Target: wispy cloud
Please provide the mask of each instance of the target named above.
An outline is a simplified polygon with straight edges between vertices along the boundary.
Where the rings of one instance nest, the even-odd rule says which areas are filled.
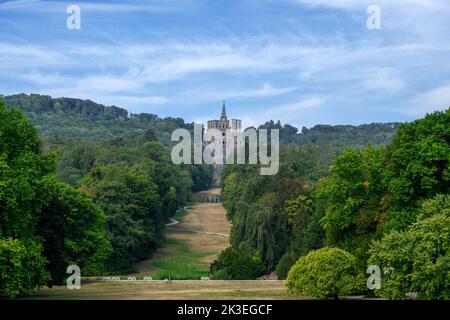
[[[367,78],[362,81],[363,87],[369,90],[375,91],[381,94],[385,93],[390,94],[396,93],[407,86],[406,82],[399,76],[394,68],[379,68],[377,69],[370,69],[366,72]]]
[[[450,69],[449,0],[411,0],[405,7],[405,1],[391,0],[367,1],[363,0],[309,0],[255,1],[253,6],[246,5],[249,1],[236,7],[228,2],[180,0],[174,1],[75,1],[84,11],[96,14],[82,15],[82,30],[70,31],[65,28],[65,7],[70,1],[44,1],[22,0],[1,2],[0,33],[0,81],[3,93],[34,92],[91,99],[106,104],[114,104],[137,111],[149,111],[182,116],[189,120],[216,117],[221,99],[227,99],[237,116],[254,124],[272,119],[299,125],[328,121],[349,122],[410,119],[431,108],[446,104]],[[383,30],[371,32],[365,26],[366,8],[370,3],[382,6]],[[149,18],[140,12],[156,12]],[[117,15],[125,13],[119,20]]]
[[[20,8],[24,6],[28,6],[40,2],[39,0],[18,0],[14,1],[8,1],[1,3],[0,4],[0,10],[5,9],[3,10],[11,9],[15,9]]]
[[[93,12],[116,13],[143,12],[164,12],[176,10],[176,6],[170,4],[170,2],[155,4],[138,2],[132,3],[126,3],[125,1],[122,3],[106,2],[94,2],[72,1],[58,1],[32,0],[17,0],[15,1],[8,1],[0,4],[0,10],[19,10],[23,9],[50,12],[61,12],[61,8],[74,4],[78,5],[84,11]]]
[[[298,112],[303,110],[317,107],[323,104],[327,100],[322,97],[311,97],[296,102],[283,105],[272,108],[268,113],[268,114],[273,116],[278,115],[284,115],[285,118],[291,118],[294,114],[298,114]]]
[[[252,89],[246,90],[227,93],[225,93],[226,98],[227,97],[236,98],[242,97],[247,98],[262,97],[277,96],[285,94],[293,91],[297,89],[298,88],[294,87],[274,88],[270,83],[266,83],[260,88],[256,89]]]
[[[428,113],[438,110],[444,110],[450,107],[450,84],[437,87],[427,91],[419,94],[410,100],[402,109],[403,112],[409,115],[414,116],[421,116]]]
[[[179,102],[193,104],[209,103],[223,99],[256,99],[281,96],[290,97],[290,102],[283,98],[283,103],[264,102],[262,115],[267,118],[278,118],[284,121],[296,122],[298,111],[340,100],[350,101],[358,97],[363,98],[366,93],[390,96],[408,88],[411,77],[411,61],[420,61],[420,69],[429,68],[436,63],[435,55],[450,54],[450,48],[421,45],[400,45],[396,46],[347,48],[337,45],[321,47],[276,43],[261,44],[250,48],[230,43],[226,44],[169,42],[156,45],[146,44],[100,45],[75,47],[68,43],[57,48],[31,45],[0,44],[0,62],[4,73],[44,92],[48,91],[58,95],[96,98],[103,103],[113,102],[113,96],[117,104],[122,103],[124,107],[133,108],[144,105],[166,105]],[[253,81],[239,86],[222,82],[204,83],[173,89],[171,94],[158,92],[159,87],[200,78],[210,74],[216,77],[221,74],[229,78],[271,75],[280,73],[298,80],[294,85],[275,86],[268,81],[256,86]],[[301,98],[310,90],[316,91],[320,98]],[[154,94],[141,98],[142,93],[150,91]],[[333,99],[324,99],[323,95],[333,95]],[[88,61],[101,61],[100,65],[92,64]],[[329,92],[328,88],[339,88]],[[385,66],[387,61],[393,66]],[[167,94],[173,97],[169,100]]]
[[[296,3],[314,7],[324,6],[323,7],[346,9],[350,9],[354,10],[360,8],[366,8],[370,5],[375,5],[391,7],[394,6],[399,7],[403,7],[404,9],[415,8],[424,8],[441,9],[445,8],[450,9],[450,4],[445,0],[410,0],[408,1],[400,0],[335,0],[290,0]]]
[[[263,110],[255,114],[250,115],[244,112],[237,116],[242,119],[245,126],[252,126],[256,127],[270,120],[279,121],[286,123],[297,125],[297,126],[302,122],[306,112],[320,111],[316,109],[325,103],[327,99],[325,97],[315,96],[310,97],[304,97],[297,101],[281,105],[274,105]]]
[[[81,9],[84,10],[90,11],[113,12],[117,12],[121,13],[128,12],[164,12],[169,11],[176,10],[176,7],[168,5],[154,5],[142,3],[133,4],[119,3],[110,3],[106,2],[102,3],[90,2],[83,2],[79,4]]]

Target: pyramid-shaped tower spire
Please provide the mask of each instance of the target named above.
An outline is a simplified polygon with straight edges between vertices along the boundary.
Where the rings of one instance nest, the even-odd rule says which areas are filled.
[[[223,104],[222,108],[221,119],[225,119],[225,120],[227,119],[226,110],[225,104],[225,100],[223,100]]]

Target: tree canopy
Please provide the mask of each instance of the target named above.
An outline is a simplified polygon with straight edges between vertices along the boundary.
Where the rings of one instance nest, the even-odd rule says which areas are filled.
[[[99,267],[107,256],[109,243],[106,239],[103,224],[104,215],[85,194],[75,191],[71,187],[56,181],[53,176],[54,168],[54,156],[45,154],[41,150],[41,143],[36,130],[18,110],[7,110],[4,104],[0,103],[0,278],[0,286],[7,295],[14,296],[20,294],[26,294],[38,287],[45,284],[61,283],[68,263],[78,263],[87,273],[99,271]]]

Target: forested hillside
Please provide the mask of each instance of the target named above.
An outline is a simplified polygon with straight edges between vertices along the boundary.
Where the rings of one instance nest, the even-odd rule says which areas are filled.
[[[270,121],[258,127],[265,129],[279,129],[280,135],[280,141],[282,144],[303,145],[320,143],[324,143],[337,149],[341,149],[344,147],[353,146],[359,148],[364,148],[367,144],[378,145],[386,145],[390,143],[399,125],[398,123],[379,123],[365,124],[356,126],[348,125],[316,125],[310,128],[303,127],[299,133],[298,129],[288,124],[283,125],[279,122]]]
[[[4,101],[9,108],[17,108],[23,110],[29,119],[50,142],[57,142],[62,139],[102,140],[128,136],[135,137],[142,136],[148,129],[152,129],[146,135],[153,135],[165,145],[170,145],[170,133],[177,128],[193,129],[192,124],[186,122],[180,118],[160,118],[156,115],[143,113],[139,114],[131,114],[125,109],[114,106],[106,106],[87,100],[67,98],[53,98],[49,96],[34,94],[28,95],[22,94],[7,96],[0,96],[0,101]],[[363,147],[369,143],[376,145],[384,145],[390,143],[398,127],[397,123],[358,125],[360,126],[340,125],[335,126],[327,125],[317,125],[311,128],[302,128],[301,132],[296,128],[288,124],[283,125],[279,122],[269,121],[259,128],[275,128],[280,130],[280,143],[287,144],[303,145],[314,143],[324,143],[337,148],[348,146]]]
[[[9,108],[15,108],[23,110],[29,121],[37,127],[42,136],[46,137],[51,141],[62,139],[79,139],[97,141],[127,136],[136,138],[143,135],[149,128],[159,141],[166,145],[170,145],[170,135],[172,131],[178,128],[192,129],[192,124],[186,124],[182,118],[167,118],[161,119],[157,115],[144,113],[138,114],[133,114],[122,108],[114,106],[106,106],[87,100],[68,98],[53,98],[49,96],[34,94],[28,95],[22,94],[7,96],[0,96],[0,101],[4,101]]]
[[[344,294],[367,293],[365,272],[368,265],[375,264],[383,270],[383,286],[375,293],[390,298],[402,299],[409,292],[416,292],[421,299],[448,299],[450,295],[450,131],[450,108],[443,112],[436,112],[414,122],[401,124],[392,142],[386,146],[367,145],[363,149],[351,147],[337,153],[334,147],[316,144],[283,147],[280,157],[280,172],[274,176],[261,176],[255,165],[227,166],[222,173],[223,203],[233,224],[231,240],[232,249],[225,250],[211,268],[213,277],[226,279],[255,278],[258,274],[244,271],[231,273],[245,256],[255,264],[253,270],[261,270],[258,260],[265,266],[259,275],[276,270],[280,279],[288,278],[288,288],[293,293],[323,297]],[[336,274],[342,274],[358,281],[344,284],[336,280]],[[319,270],[328,269],[327,273],[319,276]],[[343,250],[330,250],[326,248],[339,248]]]

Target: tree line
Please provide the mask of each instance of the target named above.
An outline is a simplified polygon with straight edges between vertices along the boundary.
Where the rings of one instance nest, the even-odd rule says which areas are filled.
[[[416,292],[422,298],[450,298],[450,197],[449,193],[450,179],[450,108],[445,111],[428,114],[422,119],[399,125],[391,143],[387,145],[368,145],[363,148],[353,147],[340,149],[326,144],[284,145],[280,155],[280,172],[275,176],[260,176],[256,166],[248,165],[224,167],[221,179],[224,205],[233,224],[230,242],[234,256],[224,251],[211,269],[212,276],[218,278],[253,278],[276,270],[279,279],[288,278],[288,290],[298,294],[316,296],[334,296],[338,293],[367,293],[365,269],[372,264],[381,267],[383,284],[375,293],[390,298],[404,298],[407,293]],[[234,262],[249,256],[259,274],[252,272],[227,272],[235,269]],[[318,260],[332,268],[326,272],[316,268]],[[349,276],[346,287],[333,278],[342,279]]]
[[[156,115],[147,113],[134,114],[123,108],[115,106],[105,106],[89,100],[70,98],[53,98],[47,95],[31,94],[17,94],[6,96],[0,95],[0,100],[6,103],[8,107],[21,109],[28,118],[38,129],[41,135],[51,142],[56,142],[67,139],[97,140],[97,141],[127,136],[142,136],[148,128],[152,128],[157,140],[166,145],[170,145],[170,133],[177,128],[184,128],[192,131],[194,126],[190,123],[186,123],[183,119],[170,117],[160,118]],[[280,129],[280,142],[284,144],[303,145],[308,144],[325,143],[338,149],[347,146],[364,147],[369,142],[375,145],[390,143],[398,127],[399,123],[375,123],[356,126],[348,125],[328,125],[320,124],[310,128],[304,128],[300,129],[288,124],[281,125],[280,121],[275,122],[271,120],[259,127]]]
[[[170,160],[170,150],[160,142],[154,129],[148,129],[141,135],[133,135],[100,141],[65,139],[43,143],[37,130],[20,110],[7,108],[0,102],[0,290],[8,296],[25,295],[44,285],[61,285],[67,276],[66,267],[74,263],[81,268],[83,275],[115,274],[133,272],[133,263],[151,256],[163,239],[162,231],[167,220],[190,199],[193,191],[207,188],[212,175],[212,168],[204,166],[175,166]]]

